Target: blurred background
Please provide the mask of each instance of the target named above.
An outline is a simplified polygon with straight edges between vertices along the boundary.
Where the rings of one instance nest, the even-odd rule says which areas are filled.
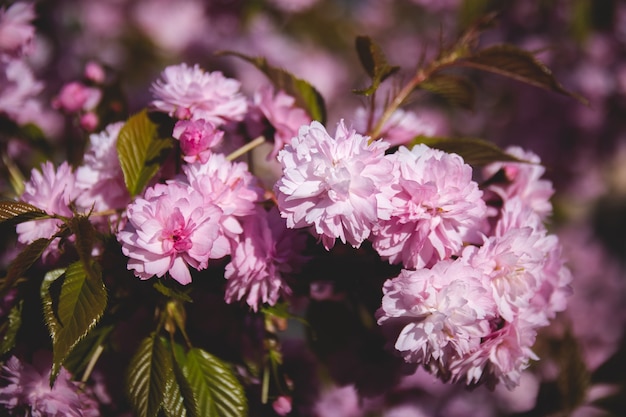
[[[491,74],[468,72],[478,87],[474,111],[456,108],[432,95],[420,94],[406,108],[432,125],[433,134],[484,138],[504,147],[515,144],[539,154],[555,187],[554,214],[548,227],[560,237],[574,277],[573,292],[568,308],[540,337],[534,351],[543,359],[534,365],[518,391],[468,391],[438,384],[419,373],[403,380],[394,390],[383,393],[374,387],[366,400],[358,398],[355,391],[368,392],[356,376],[333,375],[310,390],[315,394],[300,393],[301,415],[331,416],[383,415],[388,416],[461,416],[471,409],[474,416],[519,415],[626,416],[626,345],[624,341],[626,305],[626,2],[615,0],[176,0],[48,0],[35,3],[36,37],[24,65],[33,73],[29,93],[0,103],[0,121],[6,131],[17,127],[28,132],[29,141],[15,141],[3,135],[0,189],[5,195],[11,195],[10,173],[26,173],[42,159],[71,160],[87,129],[95,131],[144,107],[152,97],[149,88],[165,66],[185,62],[241,80],[243,91],[250,95],[267,81],[262,73],[244,61],[214,53],[226,49],[264,58],[314,85],[326,100],[329,127],[342,118],[349,122],[365,101],[350,91],[368,86],[367,74],[362,70],[354,46],[355,36],[368,35],[381,46],[391,64],[402,67],[398,75],[386,83],[401,85],[422,61],[436,55],[440,42],[449,43],[476,18],[497,11],[496,24],[479,39],[482,44],[510,43],[536,53],[565,87],[589,99],[588,107],[576,100]],[[88,63],[98,63],[105,69],[99,118],[89,125],[53,104],[65,84],[84,79]],[[301,354],[295,341],[285,341],[287,366],[291,357]],[[310,356],[307,361],[339,361],[341,354]],[[357,367],[366,368],[378,359],[363,354]],[[307,382],[306,371],[292,372]],[[316,411],[307,415],[304,404]]]

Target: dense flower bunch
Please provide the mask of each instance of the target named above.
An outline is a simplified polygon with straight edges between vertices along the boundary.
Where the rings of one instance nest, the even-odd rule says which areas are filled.
[[[523,383],[531,361],[540,359],[534,347],[540,331],[565,310],[573,281],[558,237],[548,229],[554,191],[537,154],[516,145],[503,149],[483,140],[446,137],[439,123],[403,107],[420,88],[442,93],[444,99],[467,84],[443,70],[472,65],[495,72],[503,61],[512,69],[506,75],[573,97],[532,54],[509,45],[475,49],[483,25],[478,23],[413,74],[402,88],[386,90],[380,85],[400,69],[389,65],[380,47],[367,37],[357,38],[357,50],[372,87],[358,91],[369,103],[351,114],[332,114],[337,123],[328,123],[323,97],[311,84],[264,60],[235,52],[224,52],[255,66],[269,81],[247,94],[242,81],[191,63],[167,65],[150,86],[150,98],[133,115],[110,116],[122,107],[107,94],[107,70],[92,61],[85,66],[84,80],[65,82],[48,106],[70,118],[85,137],[84,150],[76,161],[40,162],[13,198],[0,202],[1,221],[13,226],[18,247],[1,282],[0,314],[9,324],[1,329],[0,405],[11,415],[56,416],[98,416],[100,407],[121,415],[128,410],[140,416],[214,415],[243,417],[253,410],[288,416],[302,399],[293,394],[307,384],[290,374],[289,358],[298,357],[281,344],[279,334],[289,320],[309,322],[298,314],[314,303],[321,305],[337,296],[324,288],[326,270],[340,264],[352,256],[371,268],[376,278],[349,276],[375,303],[374,308],[358,307],[368,333],[383,341],[391,370],[419,376],[424,370],[445,383],[512,390]],[[34,6],[18,2],[0,10],[0,89],[0,115],[17,128],[34,120],[20,105],[38,110],[41,87],[29,71],[19,70],[34,38]],[[34,352],[20,319],[32,298],[24,294],[36,288],[53,359]],[[124,383],[102,380],[109,360],[124,362]],[[113,386],[125,385],[126,409],[110,399]],[[379,90],[390,95],[383,105],[375,96]],[[306,10],[315,2],[300,2]]]

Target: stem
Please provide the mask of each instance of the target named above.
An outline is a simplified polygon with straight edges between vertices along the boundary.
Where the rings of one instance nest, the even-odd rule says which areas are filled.
[[[104,349],[102,345],[101,344],[96,347],[96,349],[94,353],[91,357],[89,363],[88,363],[86,368],[81,379],[81,383],[85,383],[88,379],[94,368],[96,363]]]
[[[236,150],[227,156],[226,158],[228,161],[232,161],[262,144],[265,142],[265,138],[262,136],[260,136],[255,139]]]

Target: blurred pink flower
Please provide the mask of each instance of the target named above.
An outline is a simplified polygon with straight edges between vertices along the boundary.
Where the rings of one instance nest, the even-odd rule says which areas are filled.
[[[191,163],[198,161],[206,163],[211,152],[211,149],[221,143],[224,133],[223,131],[217,130],[214,124],[203,119],[197,119],[195,120],[180,120],[175,124],[172,135],[174,138],[179,140],[181,150],[187,163]]]
[[[0,8],[0,58],[4,56],[17,57],[28,52],[35,34],[35,28],[31,23],[36,17],[33,3],[16,2],[7,8],[5,7]]]
[[[0,370],[0,376],[8,383],[0,389],[0,404],[13,415],[26,415],[36,417],[99,417],[100,413],[98,404],[89,392],[81,389],[78,383],[71,380],[71,376],[65,368],[61,367],[53,387],[50,387],[50,374],[52,366],[51,355],[46,352],[40,351],[35,354],[32,365],[21,361],[14,356],[10,357]]]
[[[93,110],[98,104],[102,97],[102,92],[100,89],[86,86],[80,82],[74,81],[64,85],[58,95],[54,98],[52,103],[53,107],[64,111],[68,113],[75,113],[81,111],[86,111]]]
[[[256,312],[263,302],[274,306],[281,294],[290,294],[291,292],[285,281],[288,276],[298,271],[305,258],[302,253],[305,247],[306,235],[301,231],[288,229],[276,208],[269,211],[259,208],[255,213],[243,219],[243,234],[235,245],[230,262],[225,268],[225,277],[228,281],[225,294],[225,299],[228,304],[245,298],[248,305]]]
[[[338,124],[335,137],[331,137],[321,123],[314,121],[310,125],[301,127],[297,136],[279,152],[278,159],[283,167],[283,175],[275,185],[279,208],[289,228],[300,228],[312,226],[326,248],[331,249],[336,238],[357,248],[368,237],[372,228],[380,218],[388,218],[389,203],[378,190],[392,180],[392,165],[383,155],[389,144],[379,141],[368,144],[368,138],[346,128],[343,120]]]
[[[290,143],[292,138],[297,135],[299,128],[304,125],[308,125],[311,121],[311,118],[304,109],[297,107],[294,98],[281,90],[274,94],[272,86],[264,86],[254,94],[254,104],[274,129],[274,134],[273,138],[274,146],[272,151],[267,158],[275,158],[284,145]]]
[[[508,200],[517,196],[527,205],[540,215],[541,219],[544,220],[552,213],[552,205],[550,201],[554,191],[551,181],[547,180],[541,178],[545,172],[545,168],[540,164],[540,159],[537,155],[530,151],[526,151],[517,146],[510,146],[505,151],[509,154],[519,159],[528,162],[499,162],[490,164],[483,168],[483,176],[490,179],[500,171],[504,173],[505,180],[492,183],[486,188],[494,192],[504,200]]]
[[[248,105],[246,99],[240,92],[240,81],[224,77],[222,73],[217,71],[207,73],[197,64],[192,67],[183,64],[166,67],[162,73],[161,78],[152,84],[152,91],[155,98],[150,105],[157,110],[167,113],[171,116],[180,119],[203,119],[218,126],[229,121],[241,121],[246,112]]]
[[[96,61],[90,61],[85,65],[84,74],[85,78],[97,84],[101,84],[105,81],[106,75],[104,68]]]
[[[210,257],[214,259],[213,245],[218,236],[221,211],[217,206],[205,202],[202,196],[185,183],[172,181],[167,184],[158,184],[146,190],[144,198],[137,198],[128,208],[128,221],[124,230],[118,233],[118,240],[122,245],[122,252],[129,257],[128,268],[134,270],[135,275],[142,279],[148,279],[155,275],[161,277],[167,273],[181,284],[185,285],[191,282],[190,266],[197,270],[206,269]]]
[[[43,83],[35,79],[30,68],[21,60],[11,60],[6,63],[0,62],[0,111],[19,123],[25,106],[36,97],[38,96],[43,89]]]
[[[436,262],[456,254],[461,250],[464,240],[472,236],[481,225],[486,213],[486,207],[477,183],[472,180],[472,167],[464,163],[460,156],[432,149],[424,145],[418,145],[409,150],[403,146],[387,158],[394,163],[395,178],[387,193],[393,207],[390,219],[381,220],[374,229],[371,238],[373,246],[382,257],[392,263],[402,263],[405,268],[419,268],[425,266],[431,266]]]
[[[387,142],[392,146],[396,146],[407,144],[416,137],[421,135],[429,137],[444,135],[447,129],[443,115],[431,109],[421,109],[410,112],[398,108],[383,126],[380,136],[381,139]],[[355,119],[354,126],[357,131],[367,134],[369,113],[367,109],[363,107],[359,107],[355,113]],[[374,123],[381,116],[382,110],[376,110],[374,117]]]
[[[288,396],[282,395],[276,398],[272,404],[272,407],[276,413],[280,416],[285,416],[289,414],[292,410],[292,398]]]
[[[77,205],[87,211],[92,209],[97,212],[113,209],[124,209],[131,199],[125,184],[123,174],[118,157],[116,145],[119,133],[125,122],[117,122],[108,125],[103,131],[89,135],[89,139],[82,164],[76,169],[76,186],[83,190],[76,200]]]
[[[52,163],[48,161],[41,165],[41,170],[33,169],[29,180],[24,184],[25,189],[19,200],[33,205],[45,211],[50,215],[72,216],[70,202],[77,198],[81,191],[75,184],[75,174],[68,163],[64,161],[56,170]],[[55,219],[43,219],[21,223],[16,226],[19,243],[28,244],[40,238],[51,238],[58,230],[63,221]],[[44,258],[58,250],[58,238],[53,243],[49,246],[44,254]]]

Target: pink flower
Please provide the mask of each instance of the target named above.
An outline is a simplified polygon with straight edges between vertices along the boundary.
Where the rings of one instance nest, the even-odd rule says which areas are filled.
[[[338,125],[335,137],[331,137],[321,123],[314,121],[309,125],[301,126],[297,136],[279,152],[278,159],[283,167],[283,175],[275,185],[275,190],[281,215],[287,219],[288,228],[300,228],[313,226],[315,233],[321,237],[324,246],[328,249],[333,246],[336,238],[357,247],[368,237],[372,228],[380,218],[388,217],[389,203],[379,191],[386,184],[392,180],[392,164],[383,157],[388,144],[378,141],[369,144],[368,139],[352,130],[348,130],[342,120]]]
[[[256,210],[255,214],[247,217],[243,221],[243,234],[235,245],[231,261],[225,268],[225,277],[228,281],[225,296],[226,302],[231,303],[236,300],[246,299],[247,303],[255,312],[263,302],[274,306],[281,294],[290,294],[291,292],[285,281],[287,277],[299,270],[301,265],[305,259],[302,254],[307,235],[287,228],[275,207],[268,212],[261,208]]]
[[[506,152],[528,163],[508,162],[491,163],[483,169],[483,175],[486,179],[492,177],[501,170],[504,174],[505,182],[496,182],[489,185],[488,189],[494,192],[504,200],[511,199],[518,196],[522,201],[540,215],[541,219],[544,219],[552,213],[552,206],[550,199],[554,192],[551,181],[539,179],[543,176],[545,169],[540,163],[540,158],[535,154],[529,151],[524,151],[521,147],[514,146],[506,149]]]
[[[392,146],[397,146],[406,144],[421,135],[430,137],[444,134],[446,130],[445,122],[443,116],[432,110],[421,109],[415,112],[409,112],[398,108],[384,124],[380,135],[381,139],[387,142]],[[368,119],[369,111],[362,107],[356,109],[355,118],[355,128],[360,132],[368,132]],[[379,108],[375,113],[373,121],[375,122],[381,115],[382,112]]]
[[[62,367],[52,388],[50,386],[50,375],[52,364],[51,355],[46,352],[39,352],[35,354],[33,364],[24,363],[14,356],[8,359],[0,371],[0,376],[9,383],[0,389],[0,404],[13,415],[25,415],[41,417],[96,417],[100,415],[98,404],[89,392],[80,388],[78,383],[71,380],[71,376],[67,370]]]
[[[31,170],[31,179],[25,183],[25,189],[20,199],[45,211],[50,215],[58,215],[70,217],[73,215],[70,204],[82,191],[75,186],[75,175],[68,163],[64,162],[56,170],[52,163],[48,161],[41,166],[41,171],[35,169]],[[56,219],[42,219],[21,223],[16,226],[19,243],[29,244],[40,238],[51,238],[58,230],[63,221]],[[58,238],[54,243],[50,245],[45,253],[44,257],[58,249]]]
[[[128,208],[128,221],[124,230],[120,231],[117,236],[122,246],[122,252],[129,257],[128,268],[134,270],[135,275],[142,279],[148,279],[155,275],[162,278],[168,272],[173,279],[184,285],[191,283],[190,267],[199,270],[206,268],[210,258],[215,258],[212,248],[218,236],[221,211],[217,206],[206,203],[201,196],[185,183],[173,181],[165,185],[159,184],[146,190],[144,198],[138,198]]]
[[[373,246],[381,256],[393,263],[402,262],[405,268],[419,268],[432,265],[438,261],[456,254],[460,251],[465,240],[473,237],[486,215],[486,207],[477,183],[472,180],[472,168],[464,162],[460,156],[432,149],[424,145],[418,145],[409,150],[403,146],[388,158],[394,162],[396,178],[389,190],[389,195],[393,208],[390,219],[380,221],[372,234]]]
[[[179,140],[181,150],[184,155],[184,160],[189,163],[197,161],[206,163],[213,147],[217,146],[222,140],[224,132],[216,129],[215,125],[202,119],[188,121],[184,120],[178,121],[175,125],[173,131],[173,137]]]
[[[303,125],[308,125],[312,120],[305,110],[296,106],[295,99],[281,90],[274,95],[273,90],[271,86],[265,86],[255,93],[254,98],[254,104],[271,125],[274,130],[273,140],[274,142],[274,147],[268,158],[275,158],[284,145],[290,143],[292,138],[297,135],[299,128]]]
[[[153,83],[152,90],[156,99],[150,104],[156,109],[179,119],[203,119],[218,126],[229,121],[241,121],[247,110],[247,102],[244,96],[239,92],[240,84],[237,80],[224,77],[222,73],[218,71],[207,73],[196,64],[192,68],[183,63],[179,65],[166,67],[161,75],[162,78]]]
[[[127,190],[119,160],[116,146],[119,133],[125,122],[117,122],[108,125],[104,131],[90,135],[82,165],[76,169],[76,186],[83,190],[76,200],[78,206],[88,211],[92,208],[96,212],[114,209],[124,209],[130,201],[130,196]]]
[[[17,2],[6,8],[0,8],[0,56],[5,55],[11,57],[17,57],[27,52],[30,47],[35,34],[35,28],[31,23],[36,17],[34,8],[34,4],[30,4],[22,2]]]
[[[6,63],[0,62],[0,111],[19,123],[23,120],[24,106],[32,107],[31,101],[43,91],[43,83],[35,79],[30,68],[21,60],[12,60]]]
[[[500,326],[483,340],[479,347],[469,354],[463,357],[454,358],[448,365],[452,381],[459,381],[466,380],[468,385],[482,383],[492,387],[501,381],[508,389],[512,389],[519,384],[522,373],[529,365],[531,359],[535,360],[539,359],[531,349],[535,342],[536,336],[535,327],[527,322],[522,318],[518,318],[513,321],[501,323],[494,321],[494,326]]]
[[[432,269],[424,268],[415,271],[402,270],[400,275],[384,283],[382,306],[377,315],[379,324],[399,327],[400,331],[394,346],[408,362],[420,363],[435,370],[446,367],[450,360],[468,354],[478,347],[482,338],[490,333],[489,320],[495,316],[495,305],[488,290],[484,286],[482,272],[463,264],[459,261],[446,260],[435,264]]]
[[[230,253],[231,243],[243,230],[238,218],[254,214],[256,203],[262,200],[263,191],[259,186],[257,180],[250,172],[246,163],[242,162],[229,162],[223,154],[212,153],[204,164],[198,162],[183,166],[183,170],[188,183],[195,193],[202,197],[207,204],[213,204],[219,207],[222,212],[220,222],[220,235],[213,247],[214,252],[220,253],[224,256]]]
[[[90,61],[85,65],[84,74],[85,78],[97,84],[101,84],[105,81],[106,75],[104,68],[98,63],[94,61]]]
[[[276,413],[280,416],[285,416],[289,414],[292,410],[292,398],[288,396],[282,395],[276,398],[272,404],[272,407]]]
[[[75,81],[64,85],[56,98],[52,102],[53,107],[57,108],[69,113],[74,113],[82,110],[86,111],[94,109],[100,101],[102,96],[101,89],[86,86],[79,82]]]

